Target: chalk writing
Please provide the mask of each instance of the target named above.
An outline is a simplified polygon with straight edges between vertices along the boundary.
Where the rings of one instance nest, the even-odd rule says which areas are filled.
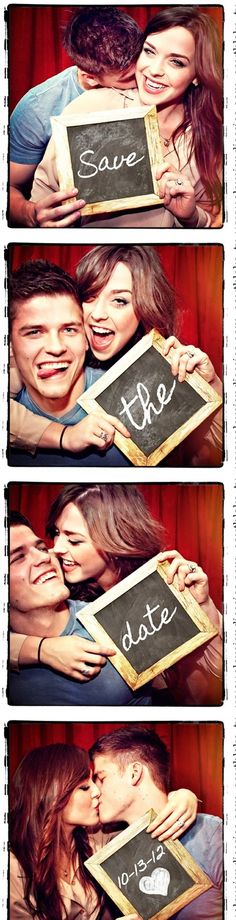
[[[151,876],[147,876],[143,877],[139,880],[139,889],[144,893],[148,895],[160,895],[166,898],[170,882],[170,873],[166,868],[158,867],[153,871]]]
[[[137,639],[134,639],[132,633],[130,624],[128,620],[126,622],[126,628],[127,632],[122,636],[122,644],[125,651],[128,652],[132,645],[138,645],[142,641],[146,640],[147,636],[151,636],[160,631],[164,625],[169,625],[177,610],[177,605],[170,615],[167,606],[161,611],[160,622],[157,626],[153,623],[152,614],[160,607],[160,603],[151,609],[148,603],[146,605],[146,612],[143,616],[143,619],[147,618],[148,624],[151,628],[151,631],[146,624],[142,623],[140,625]]]
[[[122,395],[121,400],[124,408],[119,412],[120,416],[126,414],[130,422],[136,430],[142,431],[147,425],[151,425],[153,420],[152,413],[156,416],[160,415],[163,411],[165,406],[171,401],[176,385],[175,379],[168,395],[166,387],[164,383],[160,383],[157,389],[157,397],[159,404],[159,408],[155,407],[153,402],[150,401],[150,395],[148,389],[144,383],[140,382],[137,383],[137,394],[128,402]],[[143,411],[143,421],[139,424],[134,418],[130,408],[136,404],[137,409],[141,407]]]
[[[153,848],[151,857],[145,862],[142,858],[133,864],[131,873],[123,872],[120,877],[118,874],[118,884],[120,888],[125,887],[128,883],[131,877],[135,875],[139,878],[139,874],[145,871],[151,862],[155,864],[157,862],[164,856],[164,849],[160,843],[155,850]]]
[[[96,176],[100,172],[107,170],[111,171],[120,169],[125,164],[129,167],[135,166],[145,158],[143,156],[136,160],[136,152],[134,151],[125,156],[122,154],[121,156],[115,155],[113,160],[113,164],[109,166],[109,161],[107,156],[103,156],[97,166],[86,159],[87,155],[95,156],[95,152],[89,149],[82,152],[79,158],[81,165],[85,167],[85,172],[82,172],[80,168],[78,171],[78,177],[86,179]]]

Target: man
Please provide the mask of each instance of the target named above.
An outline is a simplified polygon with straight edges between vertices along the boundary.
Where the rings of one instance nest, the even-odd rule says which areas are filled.
[[[105,465],[100,453],[106,451],[106,466],[128,465],[128,461],[113,444],[115,428],[128,437],[128,431],[120,421],[102,411],[99,416],[87,416],[77,402],[78,397],[101,375],[101,371],[84,366],[87,344],[84,331],[82,313],[75,281],[58,266],[43,260],[36,260],[23,265],[13,274],[10,283],[10,309],[11,345],[15,361],[24,385],[14,399],[24,408],[18,411],[25,413],[29,411],[42,418],[42,431],[37,454],[33,458],[20,449],[12,450],[10,458],[11,465],[74,465],[90,466]],[[11,413],[10,428],[14,427],[17,409]],[[23,436],[24,434],[25,414],[23,420]]]
[[[100,790],[99,813],[101,822],[125,821],[129,824],[140,818],[150,809],[159,812],[166,806],[169,783],[169,757],[165,745],[152,730],[137,727],[126,726],[102,737],[93,746],[90,752],[94,768],[94,779]],[[184,831],[180,841],[213,882],[213,887],[176,913],[174,917],[180,920],[222,920],[222,898],[221,894],[222,876],[222,823],[219,818],[209,815],[199,815],[191,828]],[[177,832],[180,825],[188,828],[191,822],[180,819],[172,829],[172,835]],[[153,831],[153,823],[148,830]]]
[[[10,119],[10,219],[13,223],[23,226],[43,226],[48,218],[54,227],[57,219],[65,218],[63,226],[67,226],[78,217],[82,202],[75,200],[73,206],[64,204],[61,194],[51,196],[51,202],[42,200],[39,205],[27,200],[24,196],[24,185],[31,182],[37,165],[41,160],[51,134],[50,116],[60,114],[68,104],[85,90],[100,86],[109,86],[119,89],[128,89],[135,86],[134,67],[140,48],[141,31],[136,22],[122,10],[107,5],[78,8],[68,23],[64,38],[64,46],[74,62],[73,66],[52,77],[30,90],[18,103]],[[72,190],[70,197],[75,197],[76,192]],[[64,199],[68,198],[68,192]]]
[[[151,703],[150,695],[146,690],[133,693],[107,659],[115,653],[108,645],[101,645],[90,640],[89,634],[77,620],[75,615],[76,601],[69,602],[69,589],[65,586],[60,565],[53,552],[49,551],[43,540],[35,535],[28,520],[16,511],[9,516],[10,538],[10,626],[12,633],[17,633],[17,641],[13,644],[16,663],[19,652],[19,664],[23,655],[24,667],[9,674],[9,703],[17,705],[107,705],[108,698],[112,705]],[[73,670],[70,660],[74,663]]]

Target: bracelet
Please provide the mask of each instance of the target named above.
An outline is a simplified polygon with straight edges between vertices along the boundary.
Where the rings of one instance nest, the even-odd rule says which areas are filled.
[[[41,648],[43,641],[48,637],[42,637],[40,641],[38,647],[37,656],[38,660],[38,664],[41,664],[41,660],[40,656]]]
[[[64,426],[61,433],[59,443],[59,449],[63,451],[63,449],[64,451],[62,442],[63,440],[63,436],[68,426]]]

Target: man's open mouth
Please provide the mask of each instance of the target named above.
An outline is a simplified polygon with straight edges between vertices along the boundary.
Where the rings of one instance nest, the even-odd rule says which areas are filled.
[[[35,579],[33,583],[34,585],[43,584],[48,581],[58,577],[57,573],[54,569],[50,569],[40,575]]]
[[[38,377],[41,379],[45,379],[65,373],[70,365],[70,362],[65,360],[66,361],[61,361],[45,362],[38,365]]]

